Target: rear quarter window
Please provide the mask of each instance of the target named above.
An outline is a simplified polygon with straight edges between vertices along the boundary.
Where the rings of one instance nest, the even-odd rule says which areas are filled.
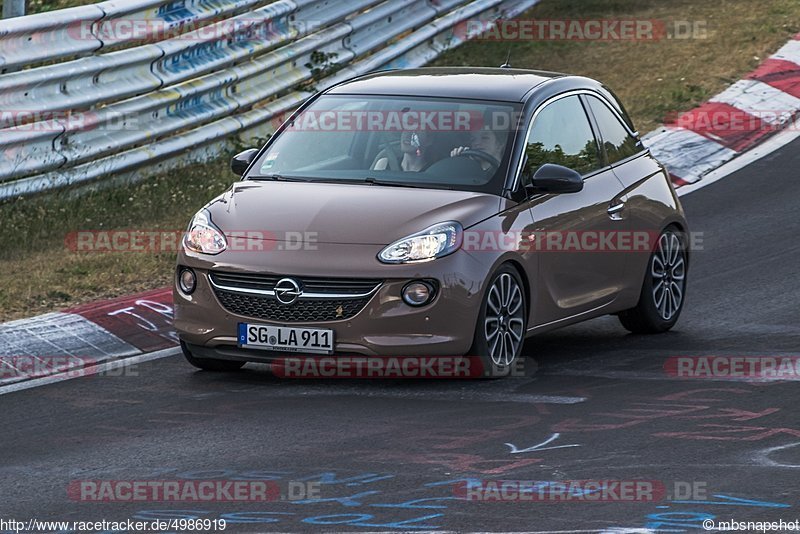
[[[640,141],[636,136],[632,135],[616,114],[599,98],[592,96],[585,96],[587,101],[598,126],[604,148],[610,165],[641,152],[643,148]]]

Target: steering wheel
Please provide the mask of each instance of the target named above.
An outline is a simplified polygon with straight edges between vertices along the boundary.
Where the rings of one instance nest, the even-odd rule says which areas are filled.
[[[401,171],[402,169],[399,158],[391,145],[388,144],[380,150],[374,159],[369,169],[374,171],[380,159],[387,158],[387,166],[384,168],[393,171]]]
[[[500,162],[493,156],[484,151],[475,149],[465,149],[454,157],[470,157],[484,161],[490,164],[492,169],[496,170],[500,166]]]

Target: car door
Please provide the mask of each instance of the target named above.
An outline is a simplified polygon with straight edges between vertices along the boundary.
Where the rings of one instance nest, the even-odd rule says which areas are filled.
[[[627,277],[629,298],[634,304],[638,299],[641,288],[642,275],[646,270],[652,248],[658,238],[664,207],[653,206],[656,198],[671,198],[670,193],[662,191],[667,187],[663,176],[664,170],[647,152],[638,137],[618,110],[607,101],[599,96],[586,94],[582,97],[591,113],[596,129],[599,133],[608,163],[626,191],[626,200],[623,214],[627,218],[631,234],[637,246],[632,246],[627,256]]]
[[[547,101],[535,112],[527,134],[522,175],[528,181],[540,166],[546,163],[559,164],[576,170],[584,177],[583,191],[566,194],[536,194],[534,189],[529,203],[534,225],[539,272],[535,302],[537,326],[589,313],[612,303],[624,285],[626,254],[617,250],[618,237],[628,229],[624,206],[624,187],[605,160],[601,146],[580,96],[574,93],[559,96]]]

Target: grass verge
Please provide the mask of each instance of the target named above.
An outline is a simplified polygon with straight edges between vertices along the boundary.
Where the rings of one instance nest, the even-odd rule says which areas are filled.
[[[598,79],[613,89],[622,100],[640,132],[652,131],[668,114],[689,109],[720,92],[743,76],[800,31],[800,3],[795,0],[719,0],[715,2],[699,2],[694,0],[544,0],[519,18],[545,20],[599,19],[646,20],[662,21],[668,29],[681,22],[688,22],[698,29],[697,38],[642,41],[517,41],[477,40],[466,44],[440,57],[433,65],[452,65],[471,64],[497,66],[503,64],[510,50],[512,67],[572,73]]]
[[[800,30],[800,3],[795,0],[723,0],[713,3],[678,0],[544,0],[520,19],[656,19],[666,21],[700,21],[707,32],[706,38],[644,42],[620,41],[518,41],[511,43],[511,64],[516,67],[560,71],[596,77],[611,86],[625,103],[637,127],[644,133],[654,128],[668,114],[690,108],[712,96],[741,77]],[[13,201],[0,205],[0,268],[0,322],[63,308],[100,298],[107,298],[163,286],[170,283],[175,255],[171,253],[124,252],[87,254],[69,251],[65,244],[65,235],[80,230],[137,229],[183,231],[192,213],[235,181],[226,159],[159,176],[142,183],[94,192],[77,198],[60,193]],[[468,65],[499,66],[506,58],[510,43],[478,40],[443,55],[434,65]]]

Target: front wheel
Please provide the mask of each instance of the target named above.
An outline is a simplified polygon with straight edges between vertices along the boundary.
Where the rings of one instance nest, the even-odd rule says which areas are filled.
[[[508,375],[521,356],[526,331],[527,301],[523,283],[517,271],[512,266],[504,265],[491,278],[481,305],[481,310],[474,335],[473,344],[469,355],[480,357],[485,376],[495,377]]]
[[[661,234],[648,263],[648,271],[645,276],[638,304],[633,308],[619,313],[619,320],[626,329],[634,333],[648,334],[665,332],[673,327],[679,318],[685,298],[687,275],[687,257],[684,243],[674,228],[668,228]]]

